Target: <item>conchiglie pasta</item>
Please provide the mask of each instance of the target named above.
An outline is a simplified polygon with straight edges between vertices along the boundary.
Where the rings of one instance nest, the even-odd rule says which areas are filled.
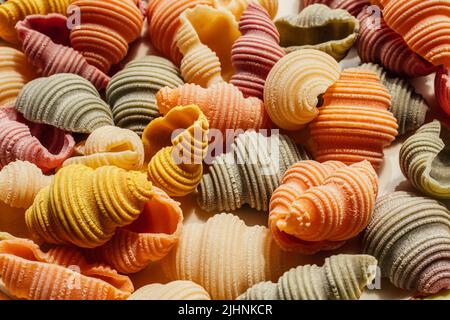
[[[391,97],[385,86],[381,83],[379,78],[373,71],[361,69],[347,69],[341,75],[340,79],[326,91],[323,97],[324,102],[320,109],[318,117],[309,126],[313,147],[313,153],[317,161],[322,162],[332,160],[340,161],[349,164],[367,160],[377,169],[383,163],[384,155],[383,149],[394,141],[398,133],[397,121],[389,109],[391,102]]]
[[[9,164],[1,169],[0,174],[0,200],[8,205],[12,207],[21,208],[25,209],[32,205],[34,199],[39,191],[51,183],[51,176],[45,176],[37,166],[27,161],[23,161],[17,160]]]
[[[210,300],[209,294],[202,287],[195,283],[191,281],[174,281],[167,284],[152,284],[142,287],[134,292],[127,300]]]
[[[253,2],[258,2],[268,13],[271,19],[273,19],[276,17],[278,10],[278,0],[255,0],[257,1],[249,0],[214,0],[215,6],[218,8],[229,10],[235,16],[238,21],[240,20],[241,16],[247,7]]]
[[[85,141],[78,145],[77,149],[81,154],[80,156],[69,158],[62,164],[65,166],[72,164],[82,164],[95,169],[102,166],[115,166],[127,170],[138,170],[142,169],[144,162],[144,148],[140,137],[133,131],[112,126],[104,126],[93,131]]]
[[[353,15],[356,16],[367,6],[372,2],[369,0],[302,0],[303,7],[306,7],[310,5],[320,3],[328,6],[334,9],[342,9],[346,10]]]
[[[220,214],[211,218],[205,223],[186,224],[177,247],[162,261],[162,268],[170,280],[190,280],[204,287],[213,299],[234,299],[256,283],[270,280],[274,281],[284,272],[298,263],[300,257],[295,255],[283,253],[273,241],[267,228],[260,226],[248,227],[236,216],[228,214]]]
[[[128,277],[120,275],[115,271],[107,267],[99,265],[89,265],[74,249],[64,248],[53,249],[47,253],[42,252],[39,247],[30,240],[18,239],[0,240],[0,275],[9,293],[18,298],[30,300],[113,300],[126,299],[133,291],[133,286],[131,281]]]
[[[81,52],[88,62],[90,64],[104,72],[108,72],[111,66],[120,62],[126,55],[128,51],[128,45],[140,36],[143,24],[144,17],[141,10],[141,1],[135,0],[71,0],[71,5],[80,8],[80,17],[81,25],[71,31],[70,38],[72,46],[76,51]]]
[[[372,282],[376,275],[377,260],[373,257],[368,255],[338,255],[326,258],[324,265],[320,267],[316,265],[310,265],[300,266],[284,273],[276,283],[268,282],[259,283],[249,289],[242,295],[238,297],[238,300],[359,300],[366,285]]]
[[[438,103],[441,108],[446,114],[450,115],[450,86],[449,73],[448,69],[442,66],[438,70],[436,74],[435,81],[435,95]]]
[[[209,126],[206,118],[198,106],[194,105],[176,107],[171,110],[163,117],[156,119],[149,124],[144,131],[142,139],[144,144],[145,156],[148,163],[148,173],[149,177],[156,186],[162,189],[171,196],[183,196],[193,192],[199,183],[203,173],[203,167],[202,162],[206,155],[208,144],[208,134]]]
[[[273,194],[270,202],[269,227],[275,240],[282,249],[307,254],[314,254],[322,250],[332,250],[343,245],[345,241],[358,235],[369,223],[374,206],[378,191],[378,179],[375,171],[368,161],[347,166],[339,162],[326,162],[322,164],[312,161],[300,161],[287,170],[280,186]]]
[[[329,55],[321,51],[313,49],[303,49],[291,53],[279,60],[272,69],[267,78],[264,91],[264,101],[266,109],[272,121],[282,129],[294,131],[302,128],[308,123],[312,121],[318,114],[319,96],[325,92],[334,82],[338,80],[340,72],[340,68],[337,62]]]
[[[450,158],[450,131],[442,124],[436,120],[423,126],[413,135],[404,142],[400,151],[400,166],[403,173],[415,188],[422,192],[433,197],[443,199],[450,199],[450,169],[448,165]]]
[[[27,61],[25,55],[21,52],[12,48],[0,46],[0,107],[6,105],[14,105],[17,96],[25,84],[35,78],[36,76],[31,66]]]
[[[216,9],[209,6],[199,5],[182,13],[180,17],[181,24],[175,38],[179,50],[183,56],[180,68],[183,77],[187,83],[194,83],[206,87],[225,81],[229,81],[235,71],[231,61],[231,49],[234,43],[241,35],[236,21],[232,14],[226,11]]]
[[[52,184],[39,192],[32,206],[26,211],[25,218],[29,230],[37,237],[54,244],[73,244],[80,247],[87,248],[97,247],[104,244],[112,238],[117,228],[128,225],[138,218],[145,205],[153,196],[152,184],[147,179],[146,174],[135,171],[126,171],[116,167],[108,166],[92,169],[83,165],[75,164],[60,169],[53,178]]]

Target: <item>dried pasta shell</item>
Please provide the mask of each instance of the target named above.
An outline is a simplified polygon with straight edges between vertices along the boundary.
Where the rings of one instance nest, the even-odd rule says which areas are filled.
[[[237,72],[231,78],[230,82],[241,90],[245,97],[251,96],[263,99],[264,85],[267,77],[270,71],[277,61],[282,58],[285,54],[283,50],[279,45],[279,35],[277,29],[264,8],[256,2],[252,2],[244,12],[239,23],[239,28],[243,35],[234,44],[232,50],[232,63]]]
[[[437,294],[433,295],[420,296],[412,298],[412,300],[450,300],[450,290],[443,290]]]
[[[31,66],[27,61],[25,55],[21,52],[12,48],[0,46],[0,107],[6,105],[14,105],[17,96],[25,84],[35,78],[36,76]]]
[[[314,148],[313,152],[316,160],[320,162],[335,160],[350,164],[365,160],[369,160],[374,167],[378,168],[383,162],[384,155],[383,149],[394,141],[397,135],[398,124],[392,113],[388,111],[391,101],[391,97],[387,89],[380,81],[379,77],[373,71],[355,68],[345,70],[338,81],[326,91],[323,97],[324,101],[318,116],[310,126],[310,131]]]
[[[161,113],[166,114],[168,111],[177,106],[194,104],[200,107],[200,108],[208,120],[210,128],[219,129],[223,134],[228,129],[244,129],[242,130],[268,128],[270,125],[269,120],[262,101],[254,97],[248,98],[244,98],[243,94],[234,85],[226,83],[220,83],[206,89],[194,84],[186,84],[175,89],[164,88],[159,91],[157,95],[157,104]]]
[[[435,66],[444,65],[450,69],[450,1],[434,0],[423,1],[421,0],[379,0],[378,3],[382,6],[383,16],[388,26],[401,35],[410,48]]]
[[[235,71],[232,64],[231,57],[231,50],[234,43],[241,35],[236,21],[234,17],[230,12],[216,9],[209,6],[199,5],[194,8],[186,10],[180,17],[181,24],[175,38],[178,48],[183,57],[181,63],[180,69],[183,77],[187,83],[194,83],[205,87],[209,87],[214,84],[224,81],[229,81]]]
[[[18,22],[16,29],[25,54],[32,65],[39,70],[42,75],[49,76],[59,73],[72,73],[77,74],[88,80],[99,90],[104,89],[107,85],[109,81],[109,77],[98,69],[89,64],[81,54],[68,46],[55,42],[64,38],[64,42],[69,44],[69,30],[67,27],[67,17],[57,14],[50,14],[46,16],[40,15],[34,15],[26,17],[25,20]]]
[[[301,49],[287,55],[278,61],[272,69],[265,83],[264,98],[266,109],[272,121],[281,128],[293,131],[301,129],[308,123],[312,121],[318,114],[317,106],[319,102],[319,96],[325,92],[339,77],[340,72],[340,68],[337,62],[329,55],[321,51],[313,49]]]
[[[149,122],[160,116],[158,108],[156,104],[156,93],[163,87],[175,88],[185,83],[184,82],[177,67],[168,60],[157,56],[145,56],[131,62],[121,71],[116,74],[112,79],[106,90],[106,98],[112,109],[114,120],[117,126],[132,130],[141,136],[143,131]]]
[[[197,105],[189,105],[175,108],[171,110],[163,117],[154,120],[146,127],[142,138],[144,145],[146,160],[149,161],[148,168],[148,175],[152,182],[171,196],[183,196],[193,192],[200,182],[203,172],[203,167],[202,162],[206,155],[208,144],[208,134],[209,126],[206,118]]]
[[[134,289],[130,279],[105,266],[97,265],[90,265],[72,249],[66,248],[53,249],[47,253],[42,252],[36,244],[29,240],[22,239],[0,240],[0,275],[8,291],[18,298],[33,300],[105,300],[126,299]]]
[[[138,272],[147,266],[149,263],[157,261],[165,257],[176,244],[180,236],[182,230],[183,214],[179,203],[171,199],[168,195],[154,186],[153,190],[154,194],[151,200],[145,203],[144,209],[133,223],[123,228],[118,229],[112,239],[103,246],[87,251],[87,256],[98,262],[103,262],[122,273],[126,274]]]
[[[232,146],[232,151],[216,157],[209,168],[209,173],[204,175],[198,189],[199,195],[198,202],[202,209],[209,212],[216,211],[234,211],[246,204],[257,210],[268,210],[270,198],[274,190],[279,186],[283,174],[291,165],[301,160],[309,160],[309,155],[303,147],[297,147],[289,137],[282,135],[274,135],[267,137],[260,133],[249,131],[238,136]]]
[[[102,71],[107,73],[111,66],[118,63],[126,56],[128,49],[128,45],[140,36],[143,25],[144,16],[141,10],[141,4],[139,0],[71,0],[71,5],[79,8],[81,13],[80,19],[81,25],[71,31],[70,38],[72,46],[76,51],[81,52],[88,62],[88,63]]]
[[[416,93],[414,87],[404,79],[389,75],[381,66],[371,63],[366,63],[361,66],[362,68],[374,71],[380,78],[382,83],[389,91],[392,97],[391,107],[389,109],[397,120],[399,126],[398,130],[400,136],[408,132],[416,130],[425,123],[426,116],[429,109],[426,101],[420,94]]]
[[[66,159],[70,157],[74,148],[75,142],[72,136],[57,128],[47,125],[32,123],[23,118],[15,109],[10,107],[6,108],[0,108],[0,169],[13,161],[20,160],[31,162],[41,169],[46,172],[60,166]]]
[[[81,144],[78,148],[78,152],[82,152],[81,156],[69,158],[63,164],[63,166],[74,164],[82,164],[95,169],[102,166],[115,166],[127,170],[138,170],[142,169],[144,162],[144,148],[141,140],[139,136],[131,130],[118,128],[113,126],[104,126],[93,131],[89,136],[86,141]]]
[[[240,20],[242,15],[246,9],[252,2],[257,3],[263,7],[268,13],[271,19],[275,18],[278,12],[278,0],[256,0],[258,1],[250,0],[214,0],[216,8],[228,9],[227,10],[231,11],[238,21]]]
[[[326,258],[323,266],[311,265],[300,266],[284,273],[276,283],[270,282],[265,282],[257,284],[249,289],[242,295],[237,298],[237,300],[359,300],[366,285],[372,282],[376,275],[377,260],[373,257],[368,255],[346,255],[342,254]]]
[[[104,244],[112,238],[117,228],[128,225],[138,218],[145,205],[153,196],[152,184],[147,179],[146,174],[135,171],[128,171],[112,166],[104,166],[95,170],[83,165],[75,164],[60,169],[53,178],[52,184],[39,192],[33,204],[26,212],[25,217],[26,223],[31,232],[49,243],[60,244],[72,244],[84,248],[93,248]]]
[[[276,21],[276,25],[280,34],[281,45],[286,48],[287,52],[308,48],[317,49],[326,52],[338,61],[343,59],[356,41],[359,30],[359,21],[353,16],[346,11],[341,9],[333,9],[321,4],[316,4],[308,6],[297,15],[293,15],[282,18]]]
[[[20,112],[29,120],[35,122],[48,124],[67,131],[85,133],[90,133],[100,127],[108,125],[113,125],[112,113],[109,107],[101,98],[98,92],[92,84],[87,80],[75,74],[57,74],[46,78],[39,78],[28,83],[20,93],[17,99],[15,107]]]
[[[436,74],[435,81],[435,95],[438,103],[441,108],[445,112],[450,116],[450,86],[449,73],[448,69],[442,66],[438,70]]]
[[[435,69],[433,65],[412,51],[405,42],[401,36],[394,31],[387,25],[382,16],[378,16],[374,19],[371,12],[363,10],[358,16],[360,23],[360,34],[357,43],[358,54],[363,62],[371,62],[379,64],[389,71],[401,76],[412,77],[424,76],[433,73]]]
[[[420,293],[431,294],[450,288],[450,213],[447,208],[438,202],[429,198],[415,196],[405,192],[396,192],[380,198],[377,202],[372,219],[367,229],[363,240],[366,253],[372,255],[378,259],[381,270],[382,276],[389,277],[390,281],[397,287],[408,290],[415,290]]]
[[[436,120],[431,123],[424,125],[412,136],[405,141],[400,151],[400,166],[403,173],[415,188],[434,198],[446,199],[450,199],[450,169],[448,165],[450,158],[450,131],[438,121]]]
[[[195,223],[185,225],[179,243],[162,262],[162,269],[170,280],[190,280],[204,287],[213,299],[227,300],[234,299],[253,285],[262,281],[275,280],[290,268],[298,264],[300,256],[288,254],[280,250],[271,238],[267,228],[260,226],[248,227],[236,216],[229,214],[220,214],[211,218],[205,223]]]
[[[314,161],[301,161],[289,168],[286,173],[279,188],[274,191],[270,202],[269,227],[275,240],[282,249],[307,254],[314,254],[323,250],[333,250],[343,245],[346,241],[358,235],[368,224],[374,207],[378,190],[378,179],[375,171],[368,161],[346,166],[342,163],[333,161],[321,164]]]
[[[35,14],[43,14],[54,13],[65,14],[71,0],[8,0],[8,1],[0,5],[0,38],[12,43],[19,43],[19,41],[15,28],[16,23],[26,18],[27,16]]]
[[[34,199],[39,191],[50,184],[52,178],[49,176],[45,176],[37,166],[27,161],[22,161],[18,160],[11,163],[1,169],[0,174],[0,200],[8,205],[12,207],[21,208],[25,209],[32,205]]]
[[[343,9],[348,11],[351,15],[357,16],[366,6],[370,5],[371,1],[369,0],[302,0],[303,6],[304,7],[314,4],[320,3],[328,6],[334,9]]]
[[[202,287],[195,283],[191,281],[174,281],[167,284],[153,284],[142,287],[134,292],[127,300],[210,300],[210,296]]]

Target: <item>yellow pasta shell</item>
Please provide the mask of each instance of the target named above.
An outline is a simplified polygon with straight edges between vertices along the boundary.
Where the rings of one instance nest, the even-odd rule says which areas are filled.
[[[214,4],[217,8],[221,8],[229,10],[236,18],[239,21],[244,11],[247,7],[253,0],[215,0]],[[257,0],[257,2],[263,6],[268,12],[271,18],[273,19],[276,17],[278,10],[278,0]]]
[[[89,136],[86,141],[77,146],[76,151],[82,155],[68,159],[62,164],[65,166],[72,164],[82,164],[95,169],[102,166],[115,166],[127,170],[139,170],[143,167],[144,161],[144,150],[142,142],[139,136],[133,131],[113,126],[104,126],[93,131]]]
[[[153,197],[152,184],[147,179],[146,174],[135,171],[128,171],[112,166],[106,166],[95,169],[82,165],[74,164],[63,168],[54,176],[52,184],[39,192],[33,204],[26,212],[25,217],[27,226],[33,233],[49,243],[62,244],[73,244],[80,247],[89,248],[100,246],[112,238],[117,228],[127,225],[137,219],[145,204]]]
[[[156,119],[149,124],[144,131],[142,139],[144,144],[146,159],[149,163],[148,168],[148,174],[151,181],[158,187],[165,191],[171,196],[183,196],[188,194],[195,190],[201,179],[203,172],[203,167],[202,162],[206,155],[208,144],[208,133],[209,125],[206,118],[198,106],[194,105],[176,107],[171,110],[163,117]]]
[[[139,289],[132,294],[127,300],[210,300],[209,294],[205,290],[205,289],[191,281],[174,281],[167,284],[153,284],[145,286]]]

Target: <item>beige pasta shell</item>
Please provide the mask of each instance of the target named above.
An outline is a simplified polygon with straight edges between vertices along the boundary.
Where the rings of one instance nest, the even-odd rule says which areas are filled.
[[[184,80],[188,83],[192,83],[207,87],[223,81],[229,81],[234,72],[231,56],[231,50],[235,41],[241,36],[237,22],[232,14],[228,11],[216,9],[205,5],[199,5],[191,9],[186,10],[180,17],[181,25],[175,37],[177,45],[183,57],[180,69]]]
[[[282,252],[271,238],[269,231],[266,227],[259,226],[249,227],[236,216],[229,214],[220,214],[211,218],[205,223],[193,223],[185,226],[178,245],[162,262],[162,268],[170,280],[190,280],[204,287],[213,299],[234,299],[256,283],[270,280],[274,281],[288,269],[298,264],[299,256]]]
[[[174,281],[167,284],[153,284],[142,287],[134,292],[127,300],[210,300],[210,297],[206,290],[199,285],[191,281]]]
[[[238,21],[239,20],[244,11],[251,2],[256,0],[214,0],[214,4],[217,8],[221,8],[226,9],[232,12]],[[257,0],[258,3],[266,9],[272,19],[274,19],[277,14],[278,10],[278,0]]]
[[[41,169],[40,169],[35,165],[27,161],[16,160],[1,169],[0,174],[0,200],[8,205],[12,207],[21,208],[25,209],[32,205],[34,199],[40,190],[51,184],[52,177],[44,175]]]
[[[310,265],[300,266],[287,272],[279,279],[277,283],[267,282],[259,283],[248,290],[236,299],[240,300],[358,300],[361,296],[366,285],[372,282],[376,275],[377,260],[373,257],[368,255],[337,255],[326,259],[324,266]]]
[[[449,164],[450,158],[450,131],[442,124],[436,120],[423,126],[412,136],[405,141],[400,151],[400,166],[403,173],[415,188],[434,198],[446,199],[450,199],[450,168]]]
[[[337,62],[329,55],[321,51],[313,49],[301,49],[287,55],[278,61],[272,69],[265,83],[264,98],[266,109],[272,121],[281,128],[292,131],[301,129],[308,123],[315,119],[319,112],[317,108],[319,101],[319,96],[325,92],[332,84],[338,80],[341,69]]]
[[[142,169],[144,162],[144,148],[141,139],[137,134],[130,130],[112,126],[104,126],[93,131],[89,136],[86,141],[78,145],[76,149],[80,156],[67,159],[63,164],[63,166],[74,164],[82,164],[95,169],[102,166],[115,166],[127,170],[138,170]]]

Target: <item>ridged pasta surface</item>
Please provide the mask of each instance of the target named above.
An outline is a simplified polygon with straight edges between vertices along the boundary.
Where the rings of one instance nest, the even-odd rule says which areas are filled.
[[[246,204],[257,210],[268,210],[270,197],[274,190],[279,186],[282,176],[289,166],[301,160],[309,160],[309,155],[303,147],[297,147],[289,137],[282,135],[274,135],[267,137],[260,133],[252,131],[239,135],[234,142],[231,151],[215,158],[209,168],[209,174],[204,174],[198,189],[198,203],[202,209],[209,212],[234,211]]]
[[[367,6],[371,4],[370,0],[302,0],[303,6],[306,7],[310,5],[320,3],[328,6],[334,9],[342,9],[346,10],[353,15],[356,16]]]
[[[420,293],[431,294],[450,288],[450,213],[447,208],[438,202],[429,198],[415,196],[405,192],[396,192],[379,198],[371,222],[366,230],[363,241],[366,253],[372,255],[378,259],[381,270],[382,276],[389,277],[390,281],[397,287],[408,290],[415,290]]]
[[[374,71],[359,69],[347,69],[341,75],[340,79],[326,91],[323,97],[324,102],[317,117],[310,126],[310,132],[314,148],[313,152],[316,160],[320,162],[335,160],[350,164],[365,160],[369,160],[376,169],[383,163],[384,155],[383,149],[394,141],[398,133],[397,120],[389,110],[391,103],[391,96]]]
[[[191,281],[174,281],[167,284],[152,284],[142,287],[134,292],[127,300],[210,300],[210,296],[205,290],[205,289]]]
[[[73,244],[79,247],[86,248],[98,247],[111,239],[117,228],[128,225],[138,218],[146,203],[153,198],[152,183],[148,181],[145,173],[134,171],[128,171],[112,166],[106,166],[96,169],[92,169],[83,165],[75,164],[60,169],[53,178],[52,184],[39,192],[32,206],[26,211],[25,218],[27,226],[33,234],[49,243],[58,244]]]
[[[450,115],[450,87],[449,72],[447,68],[441,66],[438,70],[436,74],[435,81],[435,95],[438,103],[442,110],[448,115]]]
[[[321,164],[314,161],[302,161],[295,164],[287,170],[280,186],[276,189],[271,198],[269,216],[269,227],[275,240],[282,249],[307,254],[314,254],[322,250],[332,250],[343,245],[345,241],[358,235],[369,223],[375,203],[378,191],[378,177],[370,163],[366,161],[347,166],[340,162],[332,161]]]
[[[312,121],[318,114],[318,110],[319,96],[325,92],[334,82],[338,80],[340,72],[340,68],[337,62],[329,55],[321,51],[313,49],[303,49],[290,53],[278,61],[272,69],[267,78],[264,91],[264,101],[266,109],[272,121],[282,129],[294,131],[302,128],[308,123]]]

